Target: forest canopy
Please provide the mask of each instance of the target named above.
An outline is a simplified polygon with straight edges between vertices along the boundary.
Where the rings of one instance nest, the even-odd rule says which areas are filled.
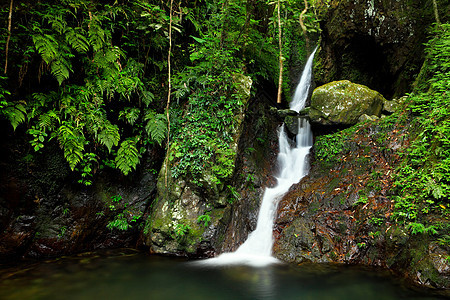
[[[12,1],[0,7],[1,18],[6,21],[1,30],[0,52],[4,53],[4,70],[0,78],[0,100],[1,118],[8,120],[16,134],[26,136],[31,156],[55,142],[59,145],[70,169],[80,174],[80,182],[89,185],[97,169],[105,167],[118,168],[125,176],[136,168],[143,154],[151,147],[166,147],[168,133],[176,147],[173,155],[181,159],[173,168],[173,175],[194,175],[202,170],[201,161],[217,161],[221,166],[215,172],[218,180],[229,175],[232,164],[230,160],[230,137],[226,134],[232,129],[234,116],[244,105],[236,89],[236,74],[251,76],[254,83],[278,81],[278,26],[276,16],[276,2],[250,0],[246,1],[225,0],[187,1],[91,1],[79,0],[49,1]],[[292,38],[301,34],[298,19],[300,15],[310,32],[319,30],[313,11],[304,12],[306,1],[281,1],[283,33],[283,58],[288,66],[292,44],[305,56],[306,52],[304,39]],[[169,85],[172,102],[165,112]],[[288,89],[289,79],[285,75],[284,90]]]

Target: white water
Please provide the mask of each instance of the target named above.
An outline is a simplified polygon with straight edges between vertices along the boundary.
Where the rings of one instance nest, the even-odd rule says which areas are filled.
[[[299,84],[298,84],[292,101],[290,104],[290,108],[298,112],[305,107],[306,102],[308,95],[311,83],[312,76],[312,67],[314,55],[317,49],[317,46],[308,59],[301,77]]]
[[[234,252],[221,254],[220,256],[199,262],[201,265],[222,265],[243,264],[255,266],[264,266],[273,263],[280,262],[272,256],[273,236],[273,225],[278,203],[281,198],[289,189],[294,184],[300,181],[308,172],[307,156],[312,145],[312,135],[309,122],[304,119],[300,119],[299,126],[295,146],[292,146],[284,129],[284,124],[279,131],[279,152],[277,159],[280,170],[279,174],[276,176],[277,182],[276,186],[265,190],[258,216],[256,229],[251,233],[246,241]],[[314,57],[315,49],[308,60],[298,85],[290,108],[298,112],[304,108],[308,94],[311,80],[313,55]]]

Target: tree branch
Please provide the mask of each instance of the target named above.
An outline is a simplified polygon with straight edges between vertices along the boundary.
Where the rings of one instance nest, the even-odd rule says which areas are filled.
[[[281,32],[282,34],[281,27],[280,8],[280,0],[278,0],[277,4],[278,22],[279,43],[279,79],[278,88],[277,99],[277,103],[281,103],[282,84],[283,78],[282,80],[283,72],[283,66],[282,47],[282,37]]]
[[[433,5],[435,17],[437,25],[440,26],[441,22],[440,24],[439,14],[438,11],[437,2],[436,0],[433,0]]]
[[[307,36],[307,31],[306,26],[305,26],[303,21],[304,15],[307,11],[308,9],[308,5],[307,0],[304,0],[305,7],[303,11],[301,13],[299,19],[300,24],[303,34],[305,38],[306,46],[307,51],[309,51],[309,40]]]
[[[9,43],[11,36],[11,28],[12,18],[13,4],[13,0],[11,0],[10,3],[10,9],[8,19],[8,36],[6,41],[5,54],[5,63],[4,74],[7,74],[8,58]]]
[[[167,60],[168,62],[168,92],[166,108],[167,126],[167,138],[165,164],[165,187],[167,187],[169,162],[170,138],[170,122],[169,109],[171,98],[171,60],[172,38],[172,20],[173,0],[171,0],[170,3],[170,12],[169,31],[168,35],[169,39],[169,43],[168,56]]]

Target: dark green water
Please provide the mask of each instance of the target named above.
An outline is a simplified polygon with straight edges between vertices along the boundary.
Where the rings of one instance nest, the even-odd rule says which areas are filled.
[[[0,299],[176,299],[309,299],[313,300],[332,299],[365,299],[439,299],[428,290],[417,290],[405,285],[398,279],[391,276],[385,271],[333,265],[306,265],[298,267],[287,265],[277,265],[261,268],[239,266],[215,268],[196,267],[184,260],[152,256],[125,249],[118,251],[99,254],[93,253],[36,263],[25,263],[18,266],[0,266]]]

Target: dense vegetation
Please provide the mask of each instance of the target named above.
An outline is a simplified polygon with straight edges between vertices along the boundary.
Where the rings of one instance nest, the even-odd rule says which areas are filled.
[[[173,176],[190,176],[194,178],[205,168],[205,164],[215,165],[214,176],[219,181],[229,176],[233,169],[229,132],[233,130],[233,118],[243,107],[243,100],[236,88],[240,75],[250,75],[255,84],[263,80],[274,82],[278,75],[277,52],[277,21],[274,13],[275,3],[251,0],[245,1],[224,0],[192,1],[101,1],[65,0],[61,1],[11,2],[0,7],[1,19],[9,21],[2,26],[0,52],[5,53],[5,72],[0,78],[1,117],[9,121],[17,135],[26,134],[30,147],[22,154],[32,161],[34,152],[44,151],[49,143],[58,143],[71,170],[80,174],[80,182],[90,186],[97,170],[105,167],[116,168],[126,175],[136,168],[145,152],[152,146],[166,147],[168,142],[172,143],[171,159]],[[283,55],[288,66],[292,55],[303,58],[306,53],[303,40],[296,38],[300,33],[297,20],[304,7],[304,1],[287,1],[282,3],[283,19]],[[317,24],[312,11],[302,17],[309,31],[316,31]],[[165,111],[169,91],[173,100]],[[288,53],[293,44],[297,45],[295,54]],[[287,74],[284,89],[289,90]]]
[[[337,133],[320,137],[315,144],[315,158],[323,164],[328,166],[338,164],[342,157],[349,152],[360,130],[368,135],[374,135],[378,141],[376,146],[384,152],[393,151],[389,148],[388,143],[404,145],[398,152],[400,162],[394,172],[388,174],[393,182],[393,188],[388,192],[389,198],[393,204],[393,211],[387,218],[383,217],[378,226],[388,223],[405,226],[412,234],[428,234],[438,240],[441,245],[448,246],[450,240],[448,222],[450,215],[449,199],[450,195],[450,110],[449,106],[450,100],[450,24],[442,24],[433,28],[430,33],[430,39],[426,46],[426,60],[416,81],[414,91],[401,103],[402,107],[395,113],[382,119],[369,123],[360,124]],[[374,181],[368,183],[369,190],[380,186],[379,182],[381,175],[374,170],[373,177]],[[367,193],[362,193],[357,203],[367,203]]]

